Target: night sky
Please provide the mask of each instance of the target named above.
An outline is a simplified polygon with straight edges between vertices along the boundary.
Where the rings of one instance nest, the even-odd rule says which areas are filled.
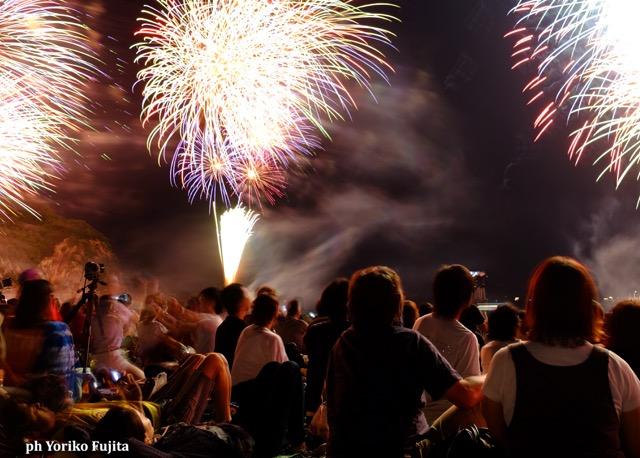
[[[347,276],[356,268],[383,263],[399,270],[409,297],[419,300],[428,297],[434,268],[443,263],[460,263],[489,273],[489,296],[499,299],[522,295],[529,273],[546,255],[563,254],[578,256],[595,270],[604,295],[625,295],[636,290],[640,273],[637,199],[640,189],[632,180],[616,191],[612,180],[595,181],[599,171],[586,160],[576,167],[566,157],[568,130],[559,124],[534,145],[533,111],[527,109],[521,90],[528,74],[511,71],[510,42],[503,38],[513,20],[505,15],[516,0],[406,0],[396,13],[402,22],[394,25],[398,52],[388,52],[396,71],[389,86],[380,81],[373,86],[378,103],[361,90],[353,90],[360,109],[350,120],[332,126],[332,138],[304,172],[291,176],[287,197],[275,207],[265,209],[240,271],[240,280],[253,286],[270,282],[287,297],[302,296],[307,307],[312,306],[324,284],[337,275]],[[102,55],[109,76],[93,86],[91,96],[96,105],[95,130],[84,132],[81,142],[82,163],[72,164],[57,193],[58,211],[68,217],[84,219],[107,236],[126,270],[159,276],[168,291],[184,291],[222,282],[212,220],[206,201],[189,206],[184,192],[170,187],[166,165],[161,168],[145,148],[146,135],[139,123],[140,87],[133,88],[137,69],[130,49],[142,0],[96,0],[84,3],[95,19],[96,39],[105,47]]]

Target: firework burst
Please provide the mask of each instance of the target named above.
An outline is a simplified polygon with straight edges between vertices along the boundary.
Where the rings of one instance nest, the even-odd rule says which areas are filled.
[[[71,147],[73,140],[69,134],[86,123],[86,98],[83,91],[85,83],[95,74],[95,56],[89,45],[87,30],[64,0],[0,0],[0,113],[0,140],[3,146],[0,156],[0,220],[9,220],[22,210],[38,215],[24,200],[27,196],[50,190],[61,169],[60,150]]]
[[[637,51],[637,44],[640,40],[640,30],[635,23],[640,15],[640,4],[633,0],[529,0],[520,2],[514,11],[519,17],[518,26],[509,34],[516,39],[514,51],[515,68],[533,63],[537,74],[527,85],[524,92],[530,94],[529,104],[541,104],[542,110],[535,123],[539,138],[559,117],[573,126],[569,151],[570,158],[577,163],[588,153],[594,153],[594,164],[605,163],[600,177],[609,172],[614,173],[618,187],[640,161],[640,58]]]
[[[253,228],[259,218],[257,214],[240,206],[238,206],[223,213],[220,218],[220,229],[218,235],[218,244],[222,261],[225,279],[225,284],[230,284],[234,282],[246,244],[253,233]]]
[[[144,87],[143,123],[155,123],[148,140],[149,150],[158,150],[160,162],[171,155],[172,176],[177,184],[187,189],[192,200],[201,196],[213,201],[218,198],[228,205],[233,196],[246,203],[259,197],[271,202],[282,194],[284,182],[280,177],[288,165],[319,147],[319,136],[327,135],[326,124],[344,116],[356,104],[346,88],[349,81],[370,90],[370,79],[375,73],[385,79],[385,70],[390,69],[377,45],[390,45],[391,33],[371,23],[393,20],[391,16],[373,11],[384,4],[356,6],[348,0],[157,0],[157,7],[145,6],[141,20],[142,26],[138,34],[143,40],[136,45],[138,62],[144,65],[138,76]],[[263,172],[261,176],[279,178],[256,181],[245,172],[255,169],[256,163]],[[273,167],[274,173],[267,172],[264,167]]]

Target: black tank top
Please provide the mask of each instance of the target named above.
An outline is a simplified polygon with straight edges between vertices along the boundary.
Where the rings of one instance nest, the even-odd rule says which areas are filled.
[[[522,343],[510,347],[516,373],[516,398],[513,418],[508,428],[507,443],[510,458],[553,458],[557,457],[588,458],[624,458],[621,448],[620,435],[620,422],[613,403],[609,382],[608,371],[609,356],[607,351],[595,346],[589,357],[583,363],[573,366],[555,366],[544,364],[533,357]]]

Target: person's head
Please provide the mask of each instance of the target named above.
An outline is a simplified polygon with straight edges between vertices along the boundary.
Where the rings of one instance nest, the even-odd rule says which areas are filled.
[[[316,308],[318,316],[327,316],[330,320],[335,322],[346,321],[348,312],[347,304],[348,302],[349,280],[345,278],[337,278],[326,286],[322,293]]]
[[[266,294],[259,294],[253,302],[252,318],[255,325],[270,328],[277,316],[279,307],[277,301],[273,296]]]
[[[519,311],[511,304],[506,304],[498,307],[488,316],[488,340],[505,341],[514,341],[518,333],[518,330],[520,323]]]
[[[473,295],[474,287],[474,280],[469,270],[461,265],[456,264],[442,266],[436,273],[433,283],[434,311],[439,317],[450,319],[458,318],[463,309],[469,305]]]
[[[640,368],[640,300],[625,300],[616,304],[612,310],[607,323],[607,348],[608,348],[622,357],[635,369]]]
[[[296,319],[300,318],[301,314],[301,309],[299,301],[297,299],[293,299],[287,303],[287,317]]]
[[[37,438],[46,436],[55,428],[55,413],[37,403],[28,403],[9,398],[2,401],[0,409],[0,417],[3,425],[9,434],[15,438]]]
[[[149,431],[150,423],[148,419],[138,411],[129,407],[119,406],[115,406],[110,408],[97,424],[93,434],[93,439],[102,442],[112,441],[125,442],[130,438],[134,438],[141,441],[149,442]],[[150,435],[153,436],[153,431]]]
[[[45,280],[32,280],[27,281],[23,284],[16,312],[14,325],[19,328],[27,328],[32,326],[37,323],[50,320],[52,316],[52,308],[54,304],[53,289],[51,284]]]
[[[268,295],[273,297],[277,299],[278,297],[277,291],[273,287],[266,285],[264,285],[259,287],[256,291],[256,296],[263,295]]]
[[[419,314],[420,316],[424,316],[433,312],[434,307],[432,306],[434,305],[429,302],[423,302],[418,305]]]
[[[403,302],[402,313],[402,323],[405,328],[412,329],[415,323],[419,316],[418,308],[415,302],[410,300],[406,300]]]
[[[238,283],[232,283],[224,288],[221,293],[220,296],[221,303],[224,309],[231,315],[243,319],[249,311],[251,303],[249,297],[249,292],[245,287]]]
[[[40,280],[43,278],[40,272],[35,268],[29,268],[20,273],[18,279],[18,283],[21,288],[25,283],[29,281]]]
[[[205,313],[215,313],[219,314],[223,312],[223,308],[220,302],[219,293],[218,289],[214,287],[207,287],[200,292],[198,298],[200,307],[199,311]]]
[[[593,278],[585,266],[571,258],[558,256],[546,259],[534,271],[529,282],[526,306],[526,320],[529,330],[529,340],[555,345],[566,346],[576,346],[584,341],[595,342],[599,341],[602,327],[602,323],[598,318],[595,302],[598,296],[597,288]]]
[[[460,317],[460,322],[471,331],[476,332],[481,331],[481,329],[486,320],[483,314],[475,304],[472,304],[467,307],[461,312]]]
[[[391,326],[395,320],[399,319],[403,300],[403,292],[400,277],[394,270],[384,266],[375,266],[356,271],[351,278],[349,286],[349,311],[352,324],[357,329],[373,329]]]

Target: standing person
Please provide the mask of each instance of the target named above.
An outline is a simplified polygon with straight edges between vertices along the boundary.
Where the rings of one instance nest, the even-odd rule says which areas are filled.
[[[462,312],[469,305],[473,295],[474,287],[473,277],[467,268],[461,265],[447,265],[440,268],[435,275],[433,285],[434,309],[432,313],[418,319],[413,328],[427,338],[439,351],[459,374],[463,377],[477,376],[481,374],[479,350],[479,345],[475,334],[458,321]],[[432,423],[452,405],[446,400],[428,400],[425,413],[428,422]]]
[[[286,319],[277,325],[275,331],[282,339],[285,345],[290,343],[294,343],[299,351],[303,353],[305,352],[303,339],[308,327],[307,323],[301,319],[302,313],[300,305],[298,300],[294,299],[287,304],[287,314]]]
[[[138,317],[136,313],[109,295],[103,295],[100,299],[91,324],[91,352],[96,364],[96,370],[106,369],[108,371],[114,370],[123,375],[130,374],[140,381],[146,378],[144,372],[125,357],[121,348],[124,337],[137,325]]]
[[[247,325],[244,320],[250,309],[251,304],[248,291],[242,284],[234,283],[225,287],[221,293],[220,297],[222,305],[228,314],[217,330],[215,344],[215,351],[223,355],[227,360],[231,368],[232,367],[238,340],[240,335]]]
[[[629,364],[639,378],[640,376],[640,331],[640,301],[636,300],[625,300],[616,304],[612,310],[611,314],[607,323],[607,348],[621,357]]]
[[[492,358],[498,350],[518,341],[517,336],[519,330],[520,320],[518,311],[512,304],[506,304],[498,307],[494,312],[489,315],[488,322],[488,336],[489,342],[481,348],[481,362],[482,370],[484,374],[488,373],[491,363]]]
[[[347,303],[348,299],[348,278],[336,278],[322,292],[317,308],[326,314],[327,319],[311,324],[308,328],[304,338],[305,347],[308,355],[307,388],[305,392],[306,408],[307,412],[314,412],[319,408],[330,353],[335,343],[343,332],[349,327]]]
[[[599,341],[602,329],[595,304],[598,294],[594,279],[585,266],[572,258],[554,257],[546,260],[537,267],[530,280],[527,297],[526,319],[529,326],[529,341],[504,348],[495,354],[484,388],[483,412],[491,434],[505,447],[509,457],[529,458],[545,456],[585,458],[590,457],[640,458],[640,382],[627,363],[615,354],[594,344]]]
[[[424,390],[434,399],[445,397],[458,406],[471,407],[481,400],[480,381],[461,380],[459,376],[428,340],[414,331],[395,325],[400,317],[403,294],[400,279],[397,273],[387,267],[378,266],[358,271],[352,276],[349,289],[349,309],[352,326],[341,335],[332,351],[327,372],[327,415],[330,431],[327,456],[331,458],[370,457],[401,458],[416,435],[426,433],[428,426],[422,411]]]

